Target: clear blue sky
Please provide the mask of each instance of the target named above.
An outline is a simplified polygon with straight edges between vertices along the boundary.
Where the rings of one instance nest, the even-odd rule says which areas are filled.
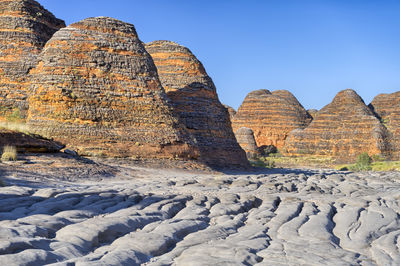
[[[77,0],[39,0],[40,3],[68,24],[93,16],[110,16],[134,24],[141,40],[145,42],[156,40],[171,40],[188,47],[203,63],[208,73],[214,80],[221,101],[237,109],[249,91],[265,88],[270,90],[283,89],[290,90],[306,108],[314,108],[319,109],[330,102],[338,91],[348,88],[355,89],[364,99],[367,105],[376,94],[392,92],[400,90],[400,0],[218,0]]]

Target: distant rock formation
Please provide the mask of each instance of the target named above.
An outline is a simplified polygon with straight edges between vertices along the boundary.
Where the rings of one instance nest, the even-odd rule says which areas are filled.
[[[233,118],[236,114],[236,110],[230,106],[223,104],[223,106],[227,109],[230,116],[231,122]]]
[[[29,71],[36,65],[36,58],[45,44],[52,36],[56,31],[65,26],[64,22],[58,19],[34,0],[1,0],[0,3],[0,120],[4,120],[10,115],[18,116],[18,118],[24,119],[28,108],[27,99],[28,90],[30,86],[29,79]]]
[[[283,147],[286,139],[288,135],[293,129],[304,128],[311,122],[312,118],[294,96],[289,91],[281,90],[271,92],[264,89],[250,92],[246,97],[232,121],[233,130],[235,131],[242,127],[247,127],[253,130],[258,147],[266,145],[273,145],[279,149]]]
[[[254,132],[249,128],[243,127],[238,129],[235,133],[236,138],[239,144],[246,153],[248,159],[255,159],[261,155],[260,151],[256,144],[256,142],[254,136]]]
[[[146,44],[146,48],[152,57],[157,68],[160,79],[163,86],[174,107],[174,110],[180,119],[181,123],[185,125],[196,140],[196,143],[200,149],[200,159],[210,165],[227,166],[247,166],[248,162],[244,152],[237,143],[230,124],[229,114],[225,107],[219,101],[215,86],[212,80],[207,74],[201,62],[192,54],[190,50],[176,43],[168,41],[157,41]]]
[[[366,152],[370,155],[377,154],[387,154],[388,150],[387,138],[388,134],[386,129],[375,116],[371,110],[366,105],[359,95],[353,90],[348,89],[340,92],[336,95],[332,102],[319,111],[318,115],[306,129],[293,130],[287,139],[284,150],[287,154],[296,156],[307,155],[327,155],[345,161],[354,161],[359,154]]]
[[[400,160],[400,92],[397,92],[389,94],[380,94],[375,97],[369,106],[377,115],[381,120],[383,124],[388,130],[390,134],[390,147],[391,151],[392,159]]]
[[[33,81],[28,120],[30,127],[36,132],[46,137],[60,141],[82,154],[147,158],[196,158],[198,154],[190,139],[173,114],[165,93],[158,78],[157,70],[150,56],[139,39],[133,25],[114,19],[105,17],[89,18],[59,30],[47,43],[40,56],[38,65],[32,72]]]
[[[50,140],[44,139],[38,136],[30,135],[20,132],[13,131],[5,129],[0,129],[0,154],[3,146],[15,146],[19,152],[36,152],[34,153],[42,152],[57,152],[61,150],[64,146],[61,144]]]

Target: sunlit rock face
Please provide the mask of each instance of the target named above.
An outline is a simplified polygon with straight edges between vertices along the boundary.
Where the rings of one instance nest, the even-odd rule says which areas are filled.
[[[157,68],[161,82],[169,98],[171,99],[175,114],[179,117],[181,123],[185,125],[191,134],[195,139],[200,151],[200,160],[210,165],[223,166],[249,166],[245,153],[238,144],[232,130],[228,111],[219,101],[215,86],[212,80],[207,74],[202,64],[192,53],[189,49],[171,41],[157,41],[146,44],[146,48],[152,57]]]
[[[354,90],[347,89],[340,92],[336,95],[332,102],[319,111],[317,116],[307,128],[292,131],[288,138],[284,149],[287,154],[300,156],[303,155],[324,155],[331,156],[344,161],[354,161],[359,154],[366,152],[371,155],[376,154],[380,154],[387,155],[389,151],[388,138],[388,133],[385,127],[381,124],[379,120],[361,98]]]
[[[266,145],[272,145],[280,149],[284,146],[286,138],[293,129],[304,128],[311,122],[312,118],[294,96],[290,92],[283,90],[279,90],[271,92],[263,89],[254,91],[249,93],[238,110],[232,121],[233,130],[236,131],[243,126],[253,130],[258,147]]]
[[[400,92],[396,92],[389,94],[380,94],[375,97],[369,106],[376,113],[378,117],[389,132],[390,150],[392,159],[400,160]]]
[[[32,73],[33,81],[28,120],[31,128],[44,136],[53,138],[74,148],[83,154],[148,158],[196,158],[197,154],[185,130],[173,114],[166,95],[158,78],[157,70],[150,56],[139,39],[134,26],[108,17],[98,17],[83,20],[60,30],[49,40],[39,57],[39,61]]]
[[[30,82],[29,71],[35,66],[37,56],[40,52],[45,44],[52,36],[56,31],[65,26],[64,22],[58,19],[52,14],[41,6],[38,2],[31,0],[1,0],[0,3],[0,120],[4,120],[11,115],[17,116],[17,118],[24,119],[28,108],[27,98]]]

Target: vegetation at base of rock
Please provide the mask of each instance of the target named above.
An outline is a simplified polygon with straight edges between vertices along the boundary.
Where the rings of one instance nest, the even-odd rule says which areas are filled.
[[[361,153],[357,158],[357,159],[356,163],[349,166],[349,170],[354,171],[367,171],[372,170],[372,168],[371,164],[372,160],[368,153]]]
[[[254,167],[271,168],[275,168],[275,164],[274,160],[272,160],[268,157],[261,157],[258,159],[254,160],[250,160],[251,165]]]
[[[5,146],[4,145],[3,150],[1,157],[1,161],[16,161],[17,159],[17,150],[15,146]]]
[[[0,176],[0,187],[2,187],[6,186],[6,185],[2,178]]]

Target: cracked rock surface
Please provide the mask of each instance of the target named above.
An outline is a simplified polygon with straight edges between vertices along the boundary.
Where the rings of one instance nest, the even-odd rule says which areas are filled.
[[[0,188],[0,265],[173,265],[400,265],[399,239],[400,235],[399,205],[400,193],[400,174],[395,172],[379,173],[368,172],[362,173],[339,172],[331,170],[277,169],[260,172],[227,174],[144,168],[127,164],[123,166],[110,165],[111,173],[102,177],[100,172],[91,178],[61,181],[56,173],[35,179],[26,172],[20,171],[12,176],[4,174],[7,187]],[[88,164],[84,167],[90,169],[92,165]]]

